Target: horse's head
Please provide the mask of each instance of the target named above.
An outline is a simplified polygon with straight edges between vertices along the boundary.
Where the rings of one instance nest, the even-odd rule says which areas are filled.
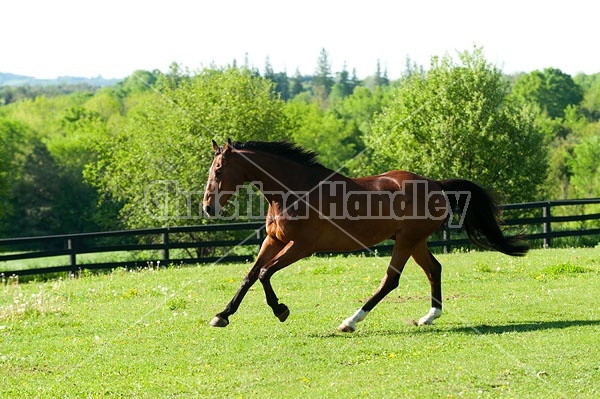
[[[222,208],[236,191],[237,186],[243,183],[243,171],[235,161],[236,156],[233,156],[233,146],[229,138],[228,141],[223,147],[219,147],[213,139],[212,143],[215,157],[210,168],[203,201],[203,211],[210,217],[218,215]]]

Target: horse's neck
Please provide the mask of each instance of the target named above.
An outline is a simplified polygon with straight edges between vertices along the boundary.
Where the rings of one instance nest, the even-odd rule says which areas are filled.
[[[252,182],[260,182],[261,188],[264,192],[289,192],[308,191],[316,187],[321,179],[328,176],[321,176],[324,172],[318,168],[314,168],[299,164],[283,157],[279,157],[271,154],[261,154],[248,152],[243,154],[247,179]]]

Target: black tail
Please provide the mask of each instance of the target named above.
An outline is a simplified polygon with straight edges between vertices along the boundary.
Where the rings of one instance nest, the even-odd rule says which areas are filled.
[[[524,240],[525,236],[504,237],[499,224],[499,211],[497,202],[487,190],[468,180],[460,179],[451,179],[439,181],[446,194],[452,209],[460,209],[461,213],[466,210],[463,223],[468,236],[471,241],[482,248],[494,250],[513,256],[522,256],[526,254],[530,247]],[[466,194],[470,192],[470,197]]]

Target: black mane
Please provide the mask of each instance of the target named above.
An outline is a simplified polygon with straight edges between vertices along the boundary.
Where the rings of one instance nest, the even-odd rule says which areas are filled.
[[[317,154],[312,151],[306,150],[292,143],[284,141],[273,142],[249,141],[247,142],[237,142],[233,143],[233,147],[237,150],[251,150],[262,151],[283,157],[309,167],[323,167],[317,160]]]

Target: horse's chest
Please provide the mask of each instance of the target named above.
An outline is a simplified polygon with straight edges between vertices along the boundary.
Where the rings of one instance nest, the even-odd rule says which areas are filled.
[[[281,241],[286,243],[294,239],[294,232],[295,230],[293,222],[281,216],[277,216],[275,217],[268,217],[267,222],[266,231],[268,236],[276,238]]]

